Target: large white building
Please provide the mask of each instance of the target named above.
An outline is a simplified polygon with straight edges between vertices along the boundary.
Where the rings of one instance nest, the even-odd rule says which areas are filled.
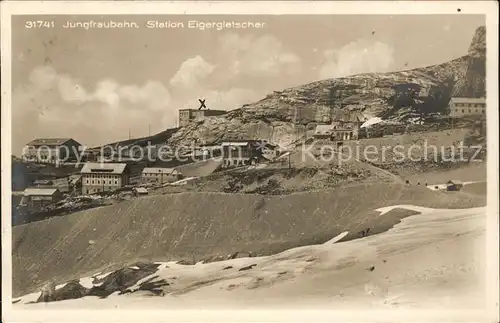
[[[486,102],[485,98],[471,98],[455,97],[450,99],[448,107],[449,111],[451,117],[461,117],[469,115],[486,115]]]
[[[85,163],[81,171],[82,194],[91,194],[101,192],[113,191],[129,184],[129,169],[126,163]]]
[[[160,184],[174,182],[182,179],[182,174],[174,168],[150,168],[148,167],[143,169],[141,176],[141,180],[143,184],[150,183],[156,183]]]

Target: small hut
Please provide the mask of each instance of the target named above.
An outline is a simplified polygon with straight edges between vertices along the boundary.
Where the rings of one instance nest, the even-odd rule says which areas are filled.
[[[447,192],[448,191],[459,191],[463,186],[463,182],[459,180],[451,180],[446,183]]]
[[[146,188],[142,187],[138,187],[133,189],[133,193],[135,196],[148,195],[148,190]]]

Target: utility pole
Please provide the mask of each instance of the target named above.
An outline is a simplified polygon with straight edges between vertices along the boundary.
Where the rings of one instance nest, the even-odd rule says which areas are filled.
[[[148,136],[151,136],[151,127],[149,123],[148,128]]]
[[[131,130],[129,127],[129,134],[128,139],[131,139]]]

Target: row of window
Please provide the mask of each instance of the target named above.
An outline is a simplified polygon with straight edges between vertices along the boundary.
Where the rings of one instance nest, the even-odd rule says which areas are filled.
[[[473,109],[468,109],[467,113],[479,113],[485,114],[485,110],[483,109],[475,109],[475,111],[471,110]],[[467,110],[464,109],[460,109],[456,108],[455,111],[456,112],[458,113],[461,110],[461,113],[466,113],[465,111]]]
[[[85,183],[87,184],[96,185],[113,185],[112,180],[109,180],[107,181],[103,179],[101,184],[101,180],[92,180],[86,179]],[[118,180],[114,180],[114,185],[118,185]]]
[[[116,175],[102,174],[89,174],[84,176],[87,178],[94,178],[98,179],[102,178],[107,179],[116,179],[120,178],[120,175]]]
[[[456,106],[459,107],[476,107],[480,108],[481,107],[485,107],[485,104],[480,104],[464,103],[456,103]]]

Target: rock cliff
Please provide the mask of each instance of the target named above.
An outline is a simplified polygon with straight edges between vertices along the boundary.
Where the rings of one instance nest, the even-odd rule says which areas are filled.
[[[467,69],[465,77],[465,84],[460,93],[460,96],[471,97],[485,97],[486,93],[485,85],[486,71],[486,31],[485,27],[479,27],[476,31],[468,51],[468,56]]]
[[[411,116],[412,111],[416,113],[444,111],[451,96],[462,96],[479,97],[485,94],[485,27],[479,27],[474,36],[467,55],[442,64],[402,71],[386,73],[368,73],[339,78],[323,80],[271,93],[261,100],[232,111],[223,116],[209,118],[179,129],[169,140],[170,144],[187,144],[194,141],[208,143],[231,139],[257,138],[269,140],[285,145],[307,136],[317,123],[328,123],[335,119],[339,111],[349,116],[355,115],[363,120],[377,116],[385,119],[398,116],[404,110],[407,116]]]

